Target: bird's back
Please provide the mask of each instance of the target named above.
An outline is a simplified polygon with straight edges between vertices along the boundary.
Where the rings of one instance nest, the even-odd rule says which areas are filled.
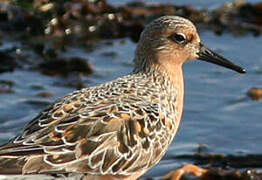
[[[176,127],[172,120],[175,112],[171,101],[175,101],[175,95],[169,92],[171,90],[167,82],[160,82],[158,76],[150,75],[143,73],[135,73],[101,85],[76,91],[62,98],[51,105],[42,112],[26,126],[22,133],[8,143],[0,147],[0,174],[55,173],[72,173],[70,172],[93,174],[108,174],[129,175],[140,169],[147,170],[159,161],[165,152],[174,135],[170,132]]]

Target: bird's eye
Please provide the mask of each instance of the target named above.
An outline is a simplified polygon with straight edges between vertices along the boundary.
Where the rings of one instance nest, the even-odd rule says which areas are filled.
[[[185,42],[186,40],[186,36],[182,33],[177,33],[172,35],[171,34],[171,39],[176,42],[181,44]]]

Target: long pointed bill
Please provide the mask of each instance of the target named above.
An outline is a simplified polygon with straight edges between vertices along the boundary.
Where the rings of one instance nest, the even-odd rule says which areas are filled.
[[[201,60],[212,63],[225,67],[231,69],[240,73],[246,73],[246,71],[245,69],[241,67],[236,65],[225,58],[223,57],[211,50],[206,47],[201,43],[200,44],[200,48],[198,53],[197,53],[199,57],[197,58],[200,60]]]

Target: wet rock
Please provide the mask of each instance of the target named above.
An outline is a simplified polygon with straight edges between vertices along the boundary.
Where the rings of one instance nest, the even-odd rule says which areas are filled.
[[[0,3],[0,11],[3,17],[0,22],[0,29],[5,31],[8,32],[8,31],[15,32],[20,32],[23,34],[27,34],[27,33],[32,35],[43,34],[44,30],[44,25],[45,21],[42,20],[44,19],[39,13],[35,13],[35,12],[32,7],[28,6],[23,6],[24,4],[23,3],[9,2],[4,3]]]
[[[86,84],[83,81],[80,74],[73,73],[70,77],[67,77],[67,80],[60,85],[68,87],[74,87],[74,88],[79,90],[83,88],[86,88]]]
[[[258,170],[252,169],[242,171],[238,170],[227,170],[220,168],[210,168],[207,173],[203,178],[205,180],[262,180],[262,172]]]
[[[13,92],[12,89],[14,82],[9,80],[0,80],[0,94],[5,93],[9,93]]]
[[[176,159],[183,159],[192,160],[201,165],[207,165],[207,164],[214,167],[231,168],[261,168],[262,166],[262,155],[260,154],[250,154],[241,156],[231,155],[222,154],[214,153],[204,154],[200,154],[196,153],[198,154],[188,155],[182,155],[174,157]]]
[[[31,105],[39,109],[42,108],[43,108],[49,105],[51,103],[47,101],[32,100],[27,100],[23,102],[26,104]]]
[[[27,1],[26,5],[17,0],[4,4],[0,4],[0,29],[4,30],[8,33],[14,31],[29,35],[39,35],[63,38],[72,37],[81,40],[88,40],[92,39],[130,37],[132,40],[137,41],[140,33],[146,24],[153,19],[163,15],[180,15],[188,18],[202,28],[212,29],[219,34],[226,30],[235,34],[240,35],[250,31],[259,34],[262,30],[261,11],[262,7],[261,3],[254,4],[238,1],[231,3],[225,3],[225,5],[211,11],[203,9],[199,10],[189,6],[178,6],[171,4],[148,4],[139,2],[131,3],[121,6],[115,6],[108,4],[105,0],[89,1],[76,0],[74,1]]]
[[[116,57],[117,55],[117,53],[112,51],[108,51],[110,52],[102,52],[101,55],[107,57]]]
[[[77,72],[82,74],[87,75],[91,74],[93,71],[93,69],[86,59],[84,59],[77,57],[73,57],[75,58],[65,59],[67,58],[61,59],[57,59],[44,61],[44,62],[39,64],[37,68],[38,69],[43,73],[49,75],[59,75],[57,74],[63,75],[67,75],[73,72]]]
[[[262,2],[254,4],[249,3],[245,3],[247,4],[242,3],[242,6],[239,7],[239,13],[242,19],[244,19],[250,23],[256,25],[261,26],[262,24]]]
[[[47,48],[49,49],[44,49],[43,51],[43,55],[45,59],[52,59],[57,58],[59,53],[57,49],[53,48]]]
[[[262,180],[262,172],[259,170],[253,168],[261,168],[262,166],[262,155],[260,154],[251,154],[239,156],[234,155],[218,154],[211,153],[209,154],[201,154],[197,153],[193,155],[184,155],[176,156],[175,159],[194,160],[195,164],[199,165],[204,166],[207,171],[208,172],[202,175],[201,174],[201,179],[208,180]],[[182,179],[192,179],[185,176],[186,177]],[[233,168],[238,168],[236,169]],[[246,169],[243,168],[248,168]]]
[[[8,51],[0,51],[0,57],[1,61],[0,66],[0,73],[1,73],[9,71],[13,71],[18,65],[18,64],[15,58],[11,55],[10,55]]]
[[[184,164],[182,167],[169,172],[168,174],[164,176],[161,180],[181,180],[179,179],[186,180],[195,180],[197,176],[197,179],[208,180],[261,180],[262,178],[262,172],[259,170],[252,169],[244,170],[233,170],[223,169],[219,167],[211,167],[209,166],[204,168],[191,164]],[[192,176],[188,176],[188,174],[190,174],[195,175],[193,179]]]
[[[199,144],[199,146],[197,148],[197,153],[202,154],[208,152],[208,145],[206,144]]]
[[[30,88],[34,90],[43,90],[44,89],[44,85],[31,85]]]
[[[262,98],[262,88],[250,88],[252,89],[248,90],[247,95],[253,100],[258,100]]]
[[[256,4],[246,3],[244,3],[244,1],[239,0],[234,2],[229,3],[225,3],[224,5],[217,9],[212,12],[211,12],[210,27],[216,31],[221,33],[226,30],[232,33],[237,36],[244,35],[248,32],[252,32],[255,34],[253,35],[258,35],[262,32],[261,13],[261,7],[260,3]]]
[[[43,98],[53,97],[52,96],[54,95],[52,93],[46,92],[41,92],[35,95]]]

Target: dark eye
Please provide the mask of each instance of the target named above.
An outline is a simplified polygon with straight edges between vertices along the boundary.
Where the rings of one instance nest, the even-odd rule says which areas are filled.
[[[172,35],[171,34],[171,39],[176,42],[181,44],[185,42],[186,38],[186,36],[182,33],[177,33]]]

